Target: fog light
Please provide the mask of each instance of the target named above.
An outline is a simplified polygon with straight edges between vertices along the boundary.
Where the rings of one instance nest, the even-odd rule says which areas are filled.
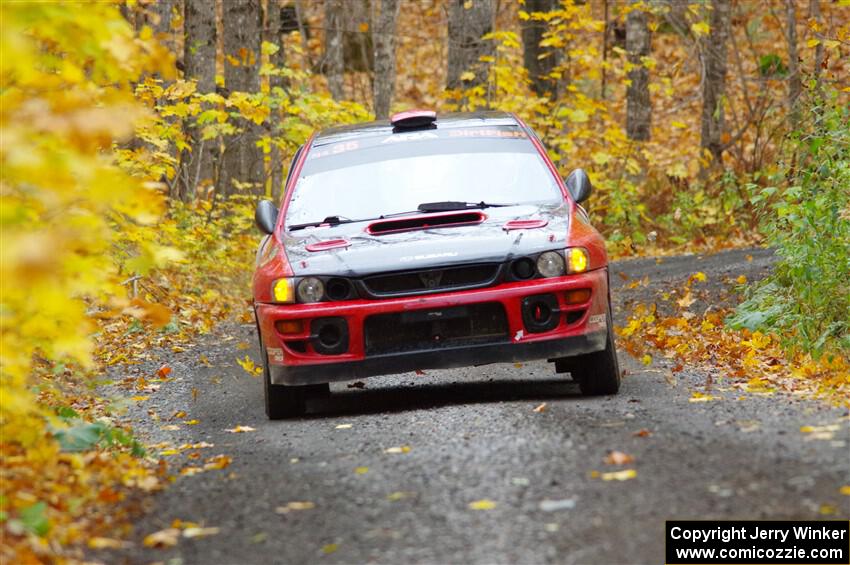
[[[297,289],[298,298],[300,302],[309,303],[321,301],[324,296],[324,284],[318,278],[312,277],[307,277],[299,282]]]
[[[278,332],[282,334],[298,334],[303,333],[303,322],[300,320],[279,320],[275,323],[275,327]]]
[[[537,271],[544,277],[551,277],[562,276],[565,271],[564,260],[562,255],[557,252],[550,251],[541,254],[537,261]]]
[[[590,299],[591,295],[591,289],[581,289],[569,291],[565,293],[565,299],[567,304],[581,304],[586,302]]]
[[[567,250],[568,266],[568,272],[571,274],[581,273],[587,270],[589,263],[588,255],[586,250],[582,248],[571,248]]]
[[[282,278],[284,279],[279,279],[274,282],[272,288],[272,297],[275,302],[287,303],[294,302],[293,281],[290,279]]]

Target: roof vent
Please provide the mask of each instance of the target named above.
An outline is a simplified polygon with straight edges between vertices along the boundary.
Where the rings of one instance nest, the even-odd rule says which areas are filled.
[[[396,131],[415,129],[429,129],[433,127],[436,120],[436,112],[429,110],[410,110],[397,113],[391,116],[390,121]]]

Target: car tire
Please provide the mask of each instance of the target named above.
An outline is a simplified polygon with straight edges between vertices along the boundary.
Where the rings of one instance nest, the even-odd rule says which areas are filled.
[[[292,386],[272,384],[267,352],[262,346],[264,393],[265,409],[267,417],[271,420],[277,420],[297,417],[305,414],[307,400],[310,398],[327,396],[330,394],[329,383],[314,385]]]
[[[560,367],[556,366],[557,370],[567,369],[578,383],[582,395],[589,396],[616,395],[619,391],[621,374],[619,367],[614,337],[613,324],[609,306],[609,310],[606,317],[607,323],[606,349],[600,351],[581,355],[569,359]]]

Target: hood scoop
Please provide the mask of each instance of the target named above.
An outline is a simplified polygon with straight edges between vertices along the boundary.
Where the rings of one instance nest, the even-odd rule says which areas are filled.
[[[465,211],[463,212],[455,212],[437,215],[417,216],[377,221],[369,225],[365,230],[370,234],[375,235],[416,230],[467,225],[480,224],[486,217],[483,213],[476,211]]]
[[[506,231],[525,229],[532,229],[545,227],[548,223],[548,221],[544,219],[515,219],[507,222],[503,225],[502,229]]]
[[[332,239],[309,244],[305,246],[305,249],[310,252],[317,252],[340,248],[349,247],[351,244],[347,239]]]

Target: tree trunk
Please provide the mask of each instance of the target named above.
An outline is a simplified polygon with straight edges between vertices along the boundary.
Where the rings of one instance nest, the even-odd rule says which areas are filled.
[[[197,81],[197,92],[208,93],[215,91],[216,39],[216,21],[215,4],[206,0],[185,0],[184,31],[184,79]],[[214,140],[202,140],[200,128],[189,127],[188,132],[191,142],[191,151],[184,151],[181,160],[182,169],[180,178],[181,196],[184,200],[193,200],[200,186],[214,184],[214,162],[216,147]]]
[[[494,55],[494,45],[492,41],[483,41],[481,37],[493,30],[494,14],[494,0],[449,0],[448,23],[448,45],[447,88],[452,89],[474,86],[487,83],[488,65],[479,61],[482,55]],[[473,73],[474,77],[467,81],[461,80],[461,76],[468,71]]]
[[[821,81],[821,73],[824,60],[824,47],[821,41],[815,48],[815,58],[813,74],[815,80],[816,90],[820,91]],[[822,25],[820,8],[819,4],[820,0],[810,0],[810,10],[809,17],[813,19],[818,25]],[[815,37],[822,40],[822,34],[819,32],[815,32]]]
[[[713,7],[710,24],[710,33],[707,42],[703,43],[701,52],[704,71],[703,90],[702,94],[703,102],[701,122],[701,146],[709,150],[717,163],[721,163],[723,150],[722,137],[724,122],[723,98],[725,93],[725,84],[727,69],[727,44],[729,32],[730,14],[730,0],[712,0]]]
[[[528,72],[532,90],[539,96],[547,96],[552,100],[557,99],[558,81],[547,76],[560,62],[560,50],[539,47],[548,25],[543,21],[531,19],[521,23],[523,47],[524,65]],[[529,13],[538,12],[550,12],[559,8],[559,0],[526,0],[524,10]]]
[[[373,0],[372,29],[374,52],[375,77],[373,83],[373,103],[376,119],[382,119],[388,116],[394,92],[396,74],[395,61],[395,38],[396,22],[399,11],[399,0]],[[379,12],[375,14],[375,8],[378,8]]]
[[[801,91],[801,79],[798,60],[795,0],[786,0],[786,35],[789,63],[788,67],[789,71],[789,81],[788,104],[792,122],[795,126],[799,118],[796,107]]]
[[[270,118],[267,122],[267,135],[273,139],[270,149],[270,172],[271,188],[269,196],[276,202],[282,197],[283,168],[283,155],[280,147],[273,141],[280,136],[280,107],[272,106]],[[284,48],[281,14],[281,8],[279,0],[268,0],[264,40],[277,46],[278,50],[270,55],[269,62],[276,70],[284,69],[286,65],[286,56]],[[272,97],[276,98],[289,88],[289,84],[285,77],[273,73],[268,80]]]
[[[630,139],[644,141],[650,139],[651,111],[652,112],[649,89],[649,69],[643,64],[643,58],[651,55],[651,37],[648,25],[647,12],[637,8],[628,13],[626,24],[626,45],[629,61],[635,67],[627,73],[630,83],[627,89],[627,134]]]
[[[172,27],[173,18],[180,10],[181,0],[159,0],[150,7],[155,16],[152,27],[164,45],[176,55],[177,46],[176,35]]]
[[[326,0],[324,17],[325,47],[325,58],[323,70],[327,79],[329,90],[334,99],[339,100],[344,99],[344,62],[343,39],[343,5],[342,0]]]
[[[224,1],[223,8],[225,67],[224,71],[225,87],[230,93],[238,91],[252,93],[260,92],[260,82],[259,71],[261,52],[262,26],[262,14],[260,0]],[[234,181],[251,184],[252,191],[256,194],[262,194],[264,174],[262,150],[256,145],[260,135],[260,127],[249,120],[241,119],[236,125],[243,131],[229,139],[226,147],[220,176],[222,193],[226,195],[233,194],[236,190]]]

